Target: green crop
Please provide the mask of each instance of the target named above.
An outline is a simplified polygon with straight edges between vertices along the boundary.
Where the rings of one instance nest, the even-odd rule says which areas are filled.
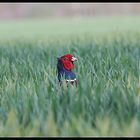
[[[100,27],[104,20],[98,20],[94,23],[90,18],[87,24],[86,21],[80,21],[75,24],[69,21],[64,21],[65,26],[59,21],[46,23],[48,27],[45,27],[45,23],[41,22],[42,27],[38,26],[38,24],[31,21],[28,23],[24,22],[22,23],[8,24],[0,23],[1,36],[0,47],[0,136],[140,136],[140,32],[136,30],[138,22],[129,25],[123,30],[124,25],[118,24],[119,31],[111,27],[112,30],[107,30],[105,24],[104,27],[105,31],[102,35]],[[57,57],[65,54],[70,53],[79,59],[75,64],[76,66],[75,71],[79,83],[77,88],[70,85],[67,89],[65,86],[60,87],[58,86],[56,65],[57,65]],[[115,21],[113,21],[110,26],[115,28]],[[92,21],[97,27],[92,26]],[[131,21],[128,17],[127,21]],[[135,21],[140,21],[136,18]],[[110,29],[108,24],[107,28]],[[17,28],[18,30],[13,30]]]

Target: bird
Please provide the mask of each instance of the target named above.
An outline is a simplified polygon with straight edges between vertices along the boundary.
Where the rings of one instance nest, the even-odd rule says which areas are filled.
[[[67,87],[68,87],[68,83],[73,84],[71,85],[76,85],[77,88],[78,82],[78,81],[76,77],[76,74],[72,71],[75,67],[74,62],[77,61],[77,58],[75,57],[71,54],[66,54],[62,56],[57,58],[58,62],[57,63],[57,73],[58,79],[60,86],[62,85],[64,81],[67,83]]]

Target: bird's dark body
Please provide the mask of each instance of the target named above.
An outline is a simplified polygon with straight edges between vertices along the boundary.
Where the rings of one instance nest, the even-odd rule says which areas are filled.
[[[58,80],[60,84],[61,85],[62,85],[62,81],[64,81],[65,79],[66,83],[70,82],[73,86],[75,83],[76,87],[77,85],[76,75],[71,69],[69,70],[64,67],[64,65],[62,61],[62,57],[61,57],[59,58],[58,59],[57,68],[58,76]],[[71,63],[74,65],[72,61]]]

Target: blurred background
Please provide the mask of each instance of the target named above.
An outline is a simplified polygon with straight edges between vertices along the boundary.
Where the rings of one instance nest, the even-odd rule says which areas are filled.
[[[59,17],[57,18],[64,17],[76,17],[80,16],[80,17],[106,15],[139,15],[140,13],[140,3],[1,3],[0,6],[0,20],[7,19],[5,20],[12,19],[31,18],[54,18]]]
[[[26,40],[30,39],[37,40],[46,40],[46,38],[52,38],[56,37],[58,40],[58,37],[74,36],[82,34],[92,34],[92,36],[96,36],[97,34],[102,35],[100,34],[105,34],[112,32],[118,32],[120,31],[124,33],[127,31],[140,32],[139,24],[140,26],[140,3],[0,3],[0,41],[17,39],[18,40],[22,40],[20,39]]]

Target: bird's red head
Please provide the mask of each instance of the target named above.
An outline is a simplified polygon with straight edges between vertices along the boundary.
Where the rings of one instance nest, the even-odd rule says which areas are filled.
[[[65,69],[70,70],[74,69],[74,63],[73,62],[78,60],[74,57],[74,56],[70,54],[67,54],[61,57],[61,61],[63,64]]]

